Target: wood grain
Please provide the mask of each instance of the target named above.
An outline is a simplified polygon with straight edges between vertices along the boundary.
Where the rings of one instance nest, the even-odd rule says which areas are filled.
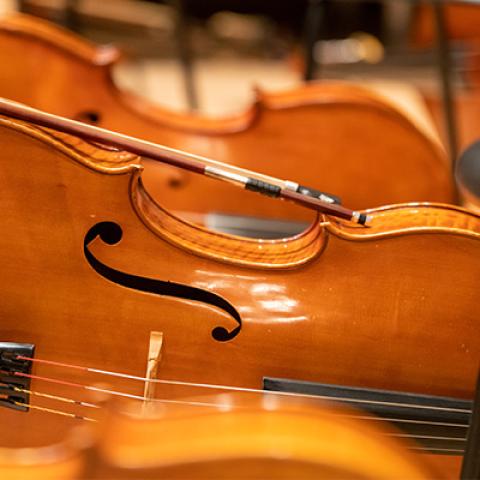
[[[152,331],[162,331],[164,340],[158,378],[204,383],[260,388],[264,376],[467,398],[472,396],[480,355],[477,308],[480,273],[479,215],[451,206],[419,204],[392,206],[372,210],[372,228],[360,229],[326,218],[295,238],[274,241],[252,240],[215,233],[181,220],[151,199],[141,187],[141,160],[132,155],[92,146],[82,141],[0,117],[0,140],[4,161],[0,162],[1,262],[0,338],[4,341],[35,343],[38,357],[144,376]],[[95,238],[87,248],[101,263],[120,272],[202,289],[228,301],[240,315],[243,327],[231,341],[219,342],[212,337],[212,330],[220,325],[231,331],[239,325],[228,312],[204,301],[148,293],[118,285],[96,272],[87,261],[83,247],[85,235],[97,222],[116,222],[123,230],[123,238],[113,246]],[[24,413],[1,409],[3,446],[44,445],[60,439],[76,421],[35,411]],[[143,383],[76,373],[43,365],[34,367],[35,374],[88,384],[98,384],[141,395]],[[81,399],[89,396],[85,392],[33,380],[32,389]],[[170,398],[200,393],[197,388],[163,386],[156,391],[157,396]],[[441,458],[445,462],[458,468],[458,458]],[[54,402],[41,401],[44,406],[59,408]]]

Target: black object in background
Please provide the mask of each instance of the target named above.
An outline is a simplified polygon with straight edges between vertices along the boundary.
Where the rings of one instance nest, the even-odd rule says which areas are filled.
[[[477,382],[476,391],[470,420],[470,424],[467,435],[467,443],[460,478],[463,480],[480,480],[480,370]]]

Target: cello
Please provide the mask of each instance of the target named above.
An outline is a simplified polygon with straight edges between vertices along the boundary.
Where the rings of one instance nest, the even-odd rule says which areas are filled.
[[[365,406],[382,406],[380,414],[414,427],[413,437],[427,440],[427,450],[438,454],[438,462],[456,463],[463,448],[480,349],[476,311],[480,244],[480,216],[456,206],[423,203],[386,206],[361,213],[370,224],[368,228],[324,214],[305,231],[293,237],[275,240],[248,239],[215,232],[180,219],[152,199],[142,182],[143,165],[138,155],[87,142],[58,130],[71,130],[119,145],[125,142],[139,151],[144,142],[1,101],[0,118],[2,211],[0,345],[2,443],[8,446],[39,445],[56,441],[78,420],[78,402],[91,402],[90,395],[115,391],[140,398],[172,399],[231,388],[284,391],[338,399],[348,397]],[[173,155],[164,147],[148,145],[150,156],[159,159]],[[59,409],[58,401],[74,397],[78,400]],[[42,126],[12,118],[35,118]]]
[[[277,177],[289,177],[292,171],[298,172],[298,183],[310,185],[319,179],[327,192],[335,192],[345,204],[357,209],[409,201],[433,201],[449,203],[453,200],[453,185],[445,152],[439,142],[412,120],[382,98],[365,89],[342,83],[313,84],[282,93],[258,93],[257,100],[250,108],[234,117],[218,119],[177,113],[165,110],[116,87],[112,73],[120,55],[114,47],[98,47],[71,33],[43,21],[22,15],[16,15],[0,20],[0,61],[5,67],[0,76],[0,95],[56,114],[83,121],[175,148],[210,157],[247,169],[258,169]],[[313,217],[291,204],[279,210],[277,203],[267,198],[250,201],[221,183],[211,186],[201,177],[163,167],[146,160],[143,181],[153,197],[172,210],[188,212],[211,212],[306,221]],[[205,188],[209,188],[209,195],[204,195]]]
[[[210,396],[202,399],[206,406],[194,408],[187,403],[172,405],[148,405],[147,414],[141,405],[125,402],[111,406],[107,415],[95,430],[76,427],[60,444],[29,450],[0,448],[0,476],[14,480],[34,477],[41,480],[96,478],[309,478],[403,478],[414,479],[447,478],[431,469],[426,461],[408,451],[415,444],[405,442],[398,431],[380,426],[374,417],[357,419],[361,412],[324,403],[267,397],[246,399],[238,395]]]

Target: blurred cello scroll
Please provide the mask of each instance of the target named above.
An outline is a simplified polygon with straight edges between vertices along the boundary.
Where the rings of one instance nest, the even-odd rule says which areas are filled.
[[[154,405],[146,415],[140,405],[127,402],[113,402],[105,418],[97,425],[72,429],[65,441],[53,446],[29,450],[0,449],[0,474],[13,480],[34,476],[42,480],[97,478],[353,478],[389,479],[400,478],[418,479],[447,478],[435,471],[426,459],[412,454],[408,449],[415,444],[402,439],[396,430],[376,423],[374,417],[361,416],[358,411],[316,401],[274,398],[267,396],[254,399],[237,394],[224,394],[197,397],[174,404]],[[203,407],[197,404],[201,399]]]
[[[294,170],[301,184],[309,185],[319,179],[327,192],[335,192],[344,203],[355,208],[364,208],[408,201],[426,201],[451,202],[453,198],[453,185],[445,152],[436,140],[414,121],[383,98],[361,87],[340,83],[312,84],[281,93],[259,93],[255,103],[238,115],[226,118],[213,118],[183,114],[166,110],[117,87],[113,75],[113,68],[118,58],[118,51],[93,45],[67,31],[30,17],[15,16],[4,18],[0,23],[0,61],[11,66],[0,78],[0,95],[53,113],[80,120],[175,148],[218,159],[235,166],[262,171],[272,176],[288,178]],[[220,184],[212,185],[190,174],[146,162],[143,181],[152,196],[172,210],[204,213],[213,212],[281,219],[311,220],[312,216],[293,205],[280,210],[276,203],[266,198],[252,203],[249,198],[240,198]],[[205,188],[209,188],[209,195],[204,195]],[[37,62],[42,57],[41,68]]]

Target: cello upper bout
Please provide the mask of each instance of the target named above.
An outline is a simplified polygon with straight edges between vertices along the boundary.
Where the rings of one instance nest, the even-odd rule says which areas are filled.
[[[138,156],[127,152],[104,147],[87,142],[73,136],[46,128],[37,126],[0,115],[0,127],[6,127],[26,135],[52,147],[63,153],[68,157],[89,168],[107,174],[120,174],[144,169]]]

